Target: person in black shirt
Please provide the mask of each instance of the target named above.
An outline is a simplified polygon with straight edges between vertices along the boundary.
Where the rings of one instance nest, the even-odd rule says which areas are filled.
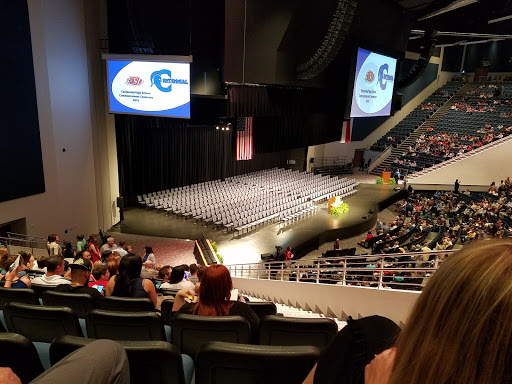
[[[92,298],[95,305],[97,307],[98,301],[102,299],[102,294],[96,289],[88,287],[88,283],[90,276],[92,268],[92,264],[88,259],[79,258],[73,262],[70,266],[71,270],[71,277],[72,281],[71,284],[62,284],[57,286],[54,290],[59,292],[70,293],[85,293],[89,294]]]

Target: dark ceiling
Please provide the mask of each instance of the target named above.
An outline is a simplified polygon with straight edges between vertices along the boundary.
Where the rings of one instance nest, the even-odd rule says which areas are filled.
[[[488,24],[488,21],[494,19],[512,15],[512,0],[480,0],[476,3],[467,5],[461,8],[419,21],[419,19],[443,8],[455,2],[455,0],[394,0],[408,15],[412,23],[412,29],[421,30],[425,30],[434,29],[443,32],[454,32],[488,34],[508,35],[512,35],[512,19],[494,23]],[[453,44],[468,41],[476,41],[489,39],[480,37],[465,37],[456,36],[452,37],[442,36],[438,38],[438,44]],[[416,43],[412,38],[409,46],[414,47],[419,43],[418,39]]]

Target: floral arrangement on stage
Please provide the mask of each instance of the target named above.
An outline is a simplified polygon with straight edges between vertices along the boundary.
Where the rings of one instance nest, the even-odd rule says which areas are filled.
[[[392,184],[396,184],[396,182],[395,178],[392,178],[392,176],[389,180],[389,184],[391,185]]]
[[[211,242],[211,245],[214,251],[217,258],[222,265],[224,261],[222,256],[221,255],[218,251],[218,246],[216,242]]]
[[[376,180],[376,184],[383,184],[383,179],[382,177],[378,177]]]
[[[349,207],[347,203],[340,202],[342,203],[336,205],[332,205],[331,207],[330,214],[334,216],[338,216],[342,214],[342,213],[346,213],[349,211]]]

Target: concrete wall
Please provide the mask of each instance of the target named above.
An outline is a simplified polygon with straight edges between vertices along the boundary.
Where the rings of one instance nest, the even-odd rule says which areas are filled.
[[[117,168],[114,131],[111,125],[107,130],[104,102],[99,99],[97,88],[104,92],[98,75],[91,72],[91,51],[96,56],[100,54],[96,47],[87,44],[87,39],[98,39],[93,32],[86,34],[84,8],[85,0],[28,0],[33,56],[46,192],[38,195],[0,203],[0,223],[26,218],[28,235],[45,237],[52,232],[71,239],[78,233],[88,234],[97,232],[99,226],[109,228],[115,218],[106,207],[111,207],[112,195],[116,196]],[[109,137],[104,141],[110,149],[104,151],[93,144],[93,140],[103,141],[102,137]],[[108,193],[103,192],[103,184],[112,182]],[[95,3],[99,6],[103,1],[91,0],[86,3]],[[99,217],[106,210],[110,217]],[[99,22],[96,18],[90,21],[91,25]]]
[[[512,175],[512,166],[510,162],[510,155],[512,152],[512,140],[507,140],[501,144],[476,154],[465,159],[446,166],[414,179],[410,181],[418,188],[422,184],[444,184],[453,185],[455,179],[461,180],[461,191],[467,186],[477,185],[482,186],[489,186],[494,180],[497,184],[502,180]]]
[[[334,315],[338,318],[345,319],[350,315],[355,319],[376,314],[390,318],[398,324],[406,322],[408,315],[420,293],[412,291],[384,290],[353,286],[345,286],[265,280],[233,278],[234,287],[239,289],[243,293],[288,305],[304,308],[308,307],[317,312]]]

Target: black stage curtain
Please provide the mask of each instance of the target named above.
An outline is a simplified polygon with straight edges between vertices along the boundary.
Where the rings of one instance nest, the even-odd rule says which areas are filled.
[[[303,170],[304,166],[299,161],[304,158],[304,148],[270,153],[256,153],[251,161],[236,161],[235,142],[236,131],[232,130],[228,131],[216,130],[214,125],[193,125],[188,121],[166,118],[124,115],[115,115],[120,193],[129,205],[137,202],[137,195],[211,180],[220,179],[239,174],[275,167],[286,167],[287,159],[299,160],[293,169]]]
[[[230,118],[241,117],[254,117],[254,153],[265,153],[320,144],[337,140],[341,137],[343,107],[334,104],[340,99],[329,90],[305,89],[289,89],[240,85],[230,85],[228,89],[228,114]]]

